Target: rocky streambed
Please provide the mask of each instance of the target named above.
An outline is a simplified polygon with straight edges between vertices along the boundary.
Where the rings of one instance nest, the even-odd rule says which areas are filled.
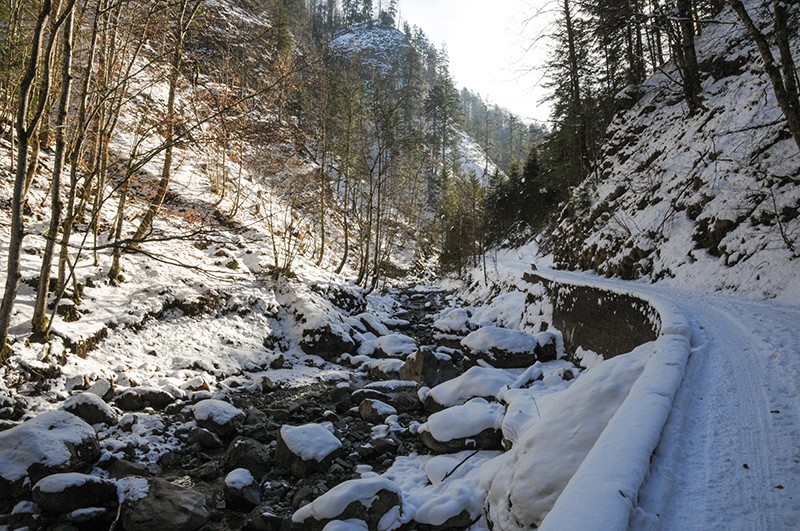
[[[482,326],[471,310],[458,307],[449,293],[434,289],[412,289],[396,293],[397,306],[389,319],[362,313],[350,321],[360,343],[343,352],[339,340],[325,342],[326,324],[313,343],[314,351],[348,369],[349,378],[325,378],[328,365],[316,357],[287,360],[283,355],[270,356],[269,365],[276,370],[298,362],[319,366],[320,377],[309,383],[275,384],[264,371],[242,388],[213,393],[207,381],[195,378],[183,382],[179,393],[168,387],[117,386],[101,379],[74,385],[69,398],[57,409],[22,423],[8,423],[0,435],[0,524],[10,529],[106,529],[151,530],[238,529],[261,530],[316,529],[468,529],[482,518],[481,499],[467,500],[448,509],[426,509],[409,489],[459,481],[470,458],[475,463],[494,457],[512,446],[521,426],[537,412],[536,399],[567,388],[580,370],[560,358],[560,335],[546,331],[535,334],[501,326]],[[408,473],[417,458],[425,467]]]

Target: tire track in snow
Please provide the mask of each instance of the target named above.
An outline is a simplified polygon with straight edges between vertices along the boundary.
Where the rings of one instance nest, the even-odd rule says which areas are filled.
[[[694,340],[692,354],[684,381],[676,396],[672,412],[662,434],[662,442],[653,459],[650,479],[640,492],[640,506],[644,513],[660,514],[660,518],[637,518],[632,527],[692,530],[718,529],[767,530],[796,528],[800,519],[797,494],[798,466],[798,413],[796,360],[786,360],[781,351],[791,356],[798,343],[790,323],[800,323],[798,310],[708,296],[699,297],[663,292],[683,310],[692,323]],[[775,408],[777,403],[785,405],[783,410]]]

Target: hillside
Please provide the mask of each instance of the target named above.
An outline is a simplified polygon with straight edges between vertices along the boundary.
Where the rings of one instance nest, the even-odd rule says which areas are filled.
[[[593,270],[602,275],[631,279],[643,278],[677,286],[691,286],[704,290],[745,292],[759,298],[774,298],[793,303],[800,294],[800,219],[798,207],[800,203],[800,155],[786,128],[758,52],[731,10],[725,10],[717,24],[707,25],[697,42],[702,78],[702,109],[691,114],[680,94],[679,73],[673,64],[640,85],[618,94],[619,104],[628,108],[614,117],[591,176],[574,192],[552,238],[556,267]],[[794,39],[794,51],[800,51],[800,40]]]
[[[70,2],[36,2],[16,14],[0,8],[0,18],[29,38],[38,27],[53,46],[52,60],[37,57],[31,41],[0,33],[4,51],[32,57],[34,84],[26,110],[22,64],[0,52],[0,227],[0,279],[12,293],[7,341],[0,352],[0,529],[330,531],[721,529],[794,529],[800,521],[800,400],[800,272],[798,265],[800,155],[785,127],[753,45],[728,10],[704,26],[696,42],[702,77],[699,108],[690,113],[674,61],[617,95],[614,114],[586,180],[571,190],[582,153],[562,151],[577,139],[570,121],[551,130],[519,124],[516,117],[465,89],[460,96],[447,69],[447,52],[431,44],[419,28],[394,29],[397,2],[268,0],[77,1],[74,54],[68,62]],[[36,10],[48,11],[56,18],[37,26]],[[543,230],[554,211],[558,223]]]

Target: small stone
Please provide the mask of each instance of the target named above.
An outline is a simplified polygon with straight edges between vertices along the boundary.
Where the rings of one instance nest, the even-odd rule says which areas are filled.
[[[222,473],[216,461],[209,461],[190,470],[189,473],[190,477],[205,481],[212,481],[220,477]]]
[[[212,449],[221,448],[223,444],[219,436],[203,428],[196,427],[190,430],[187,436],[187,443],[192,444],[199,444],[204,449]]]

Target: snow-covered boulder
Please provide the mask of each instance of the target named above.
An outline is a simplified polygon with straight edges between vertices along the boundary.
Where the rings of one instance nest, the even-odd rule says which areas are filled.
[[[269,451],[266,445],[254,439],[239,436],[235,438],[230,444],[227,449],[224,461],[224,469],[228,472],[240,468],[244,468],[250,471],[256,480],[259,480],[272,469],[272,462]]]
[[[321,531],[331,522],[335,520],[343,521],[352,519],[364,521],[369,529],[382,531],[396,528],[401,523],[402,505],[402,493],[400,487],[392,481],[384,477],[377,476],[369,478],[351,480],[341,483],[309,504],[296,511],[292,517],[292,529],[298,531]]]
[[[397,410],[392,406],[379,400],[373,399],[364,399],[359,406],[359,414],[361,415],[362,419],[373,424],[379,424],[384,422],[388,416],[397,414]]]
[[[399,372],[400,378],[417,382],[428,387],[433,387],[456,377],[461,373],[455,365],[450,355],[437,352],[429,348],[423,348],[408,356],[401,368]]]
[[[74,415],[65,411],[50,411],[15,427],[0,433],[0,509],[4,508],[10,501],[24,494],[32,484],[49,475],[62,472],[87,472],[99,457],[99,446],[96,433],[89,424]]]
[[[210,514],[206,506],[206,501],[204,496],[198,492],[174,485],[162,479],[147,480],[146,489],[133,496],[128,497],[123,504],[122,520],[125,531],[153,531],[159,529],[175,531],[195,531],[201,527],[208,521]]]
[[[467,349],[472,359],[483,359],[493,366],[499,368],[523,368],[531,366],[537,361],[546,361],[556,359],[556,335],[551,332],[546,332],[534,335],[523,331],[491,326],[487,326],[472,332],[461,340],[461,345]]]
[[[419,426],[418,432],[421,439],[431,450],[442,453],[452,453],[469,449],[478,449],[485,450],[501,448],[502,435],[500,429],[504,413],[504,406],[498,403],[491,403],[481,398],[475,398],[462,405],[452,407],[434,414],[429,417],[426,423]]]
[[[416,351],[417,349],[416,341],[412,338],[404,334],[397,333],[379,337],[376,341],[376,347],[373,355],[377,357],[404,358]]]
[[[212,399],[207,399],[200,401],[193,406],[193,414],[198,424],[202,427],[221,437],[225,437],[235,433],[244,420],[245,413],[231,404],[222,400]]]
[[[94,476],[71,472],[50,475],[42,479],[35,484],[32,493],[33,500],[45,511],[56,514],[64,514],[80,508],[99,507],[116,507],[118,500],[117,487],[114,482]]]
[[[330,361],[335,359],[344,353],[349,353],[355,351],[356,345],[349,333],[346,332],[342,326],[334,324],[327,323],[317,328],[307,329],[303,331],[303,337],[300,345],[303,351],[309,354],[316,355],[326,360]]]
[[[342,448],[342,442],[333,434],[333,427],[330,422],[319,424],[312,423],[295,427],[287,425],[282,426],[279,432],[276,454],[277,463],[298,478],[304,478],[309,473],[326,470]]]
[[[225,476],[223,492],[226,503],[226,507],[230,509],[248,511],[261,504],[261,486],[255,479],[248,469],[240,468],[232,471]]]
[[[151,407],[156,410],[163,410],[175,401],[175,397],[168,392],[162,389],[147,387],[132,387],[122,392],[116,397],[115,402],[118,407],[125,411],[140,411],[147,407]]]
[[[116,424],[118,417],[117,413],[105,402],[97,395],[91,392],[84,392],[73,396],[66,400],[62,406],[63,409],[81,418],[90,424],[103,424],[112,425]]]
[[[476,329],[477,325],[472,319],[472,310],[464,308],[456,308],[446,312],[437,320],[433,324],[434,330],[440,333],[454,335],[459,335],[463,336],[468,334]]]
[[[435,412],[445,408],[463,404],[475,397],[495,398],[504,390],[516,383],[518,378],[510,372],[502,369],[480,367],[476,366],[471,368],[458,377],[443,383],[431,389],[421,397],[424,401],[425,407],[428,411]]]

